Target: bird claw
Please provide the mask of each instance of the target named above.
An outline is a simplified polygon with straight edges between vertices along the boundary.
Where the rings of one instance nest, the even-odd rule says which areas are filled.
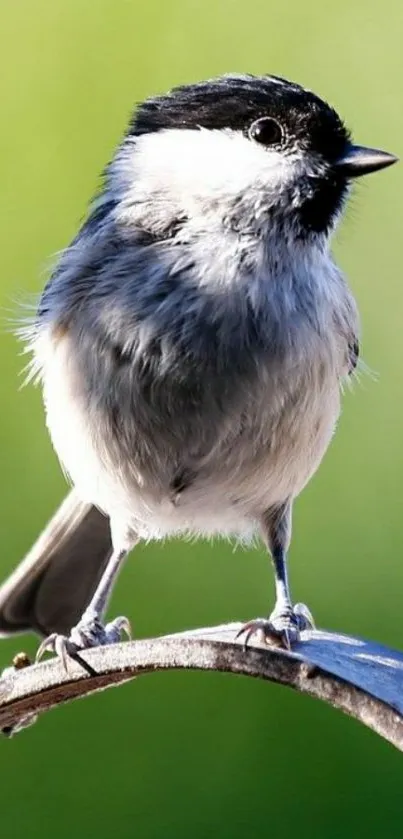
[[[68,657],[74,657],[76,650],[75,646],[70,641],[67,637],[56,633],[53,633],[43,640],[38,649],[34,661],[39,662],[47,651],[54,652],[61,661],[66,672],[68,671]]]
[[[291,651],[293,645],[300,640],[300,633],[304,630],[309,629],[313,629],[315,626],[312,614],[305,604],[298,603],[290,610],[286,612],[277,612],[274,610],[269,619],[259,618],[250,621],[242,626],[235,637],[238,638],[245,633],[244,646],[246,648],[251,638],[256,634],[260,635],[267,644],[283,648],[289,651]]]
[[[125,633],[130,641],[132,636],[130,623],[127,617],[120,616],[104,626],[97,615],[84,614],[80,621],[71,631],[68,637],[57,633],[53,633],[43,640],[36,653],[36,662],[39,662],[47,651],[53,652],[61,661],[66,673],[68,672],[69,659],[75,660],[91,675],[96,675],[96,671],[81,657],[81,651],[95,647],[119,642]]]

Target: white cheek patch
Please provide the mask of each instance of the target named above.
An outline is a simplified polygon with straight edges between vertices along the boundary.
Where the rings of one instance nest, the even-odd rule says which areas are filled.
[[[111,168],[111,185],[125,201],[145,200],[149,194],[175,201],[185,210],[190,209],[195,200],[210,201],[243,196],[250,190],[264,192],[267,197],[278,192],[293,176],[299,153],[286,154],[276,149],[267,148],[247,138],[240,133],[229,130],[200,130],[164,130],[127,141],[118,154]]]

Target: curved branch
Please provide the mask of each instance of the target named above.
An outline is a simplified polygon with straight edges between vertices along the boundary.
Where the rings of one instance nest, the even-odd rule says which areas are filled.
[[[0,680],[0,726],[5,734],[10,735],[34,722],[39,714],[59,704],[129,680],[144,673],[167,669],[195,669],[221,671],[264,679],[280,683],[327,702],[359,720],[403,751],[403,654],[364,640],[343,635],[317,631],[304,632],[300,641],[291,652],[255,641],[245,649],[242,641],[234,638],[241,625],[237,623],[91,649],[81,654],[95,674],[90,675],[77,662],[70,662],[68,674],[56,658],[27,667],[23,656],[15,658],[15,666],[5,669]]]

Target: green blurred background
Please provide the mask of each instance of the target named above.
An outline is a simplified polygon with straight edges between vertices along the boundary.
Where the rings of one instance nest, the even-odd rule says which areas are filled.
[[[403,8],[400,2],[291,0],[286,3],[228,0],[0,0],[1,312],[4,324],[17,301],[42,288],[49,257],[69,242],[85,212],[86,204],[137,100],[170,86],[227,71],[275,72],[304,83],[332,102],[344,116],[358,140],[402,155]],[[284,837],[340,837],[401,835],[403,758],[396,750],[356,723],[325,706],[278,686],[217,674],[163,672],[52,712],[16,739],[0,742],[0,820],[4,836],[169,839]],[[403,649],[403,382],[403,284],[401,272],[403,168],[397,167],[358,184],[335,244],[336,255],[350,279],[363,316],[363,357],[376,376],[363,375],[353,394],[346,392],[341,424],[324,464],[296,506],[291,572],[295,598],[308,602],[319,625],[373,638]],[[272,577],[264,551],[233,551],[231,545],[177,544],[139,548],[119,580],[110,612],[130,615],[137,635],[142,636],[266,614],[272,602]],[[22,361],[17,343],[4,326],[1,333],[1,575],[6,575],[22,556],[66,491],[65,484],[45,431],[40,396],[33,388],[20,391]],[[0,643],[1,663],[22,647],[34,652],[35,638],[18,638]]]

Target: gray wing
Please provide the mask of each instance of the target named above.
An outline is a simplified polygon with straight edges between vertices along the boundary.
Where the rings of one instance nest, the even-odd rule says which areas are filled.
[[[33,630],[43,635],[55,632],[66,634],[78,621],[91,598],[103,572],[112,548],[109,521],[100,511],[90,504],[81,501],[73,489],[59,508],[27,555],[0,588],[0,634],[6,635],[18,632]]]
[[[359,361],[360,347],[359,342],[357,336],[348,343],[349,361],[349,369],[348,371],[349,375],[352,375],[356,369]]]

